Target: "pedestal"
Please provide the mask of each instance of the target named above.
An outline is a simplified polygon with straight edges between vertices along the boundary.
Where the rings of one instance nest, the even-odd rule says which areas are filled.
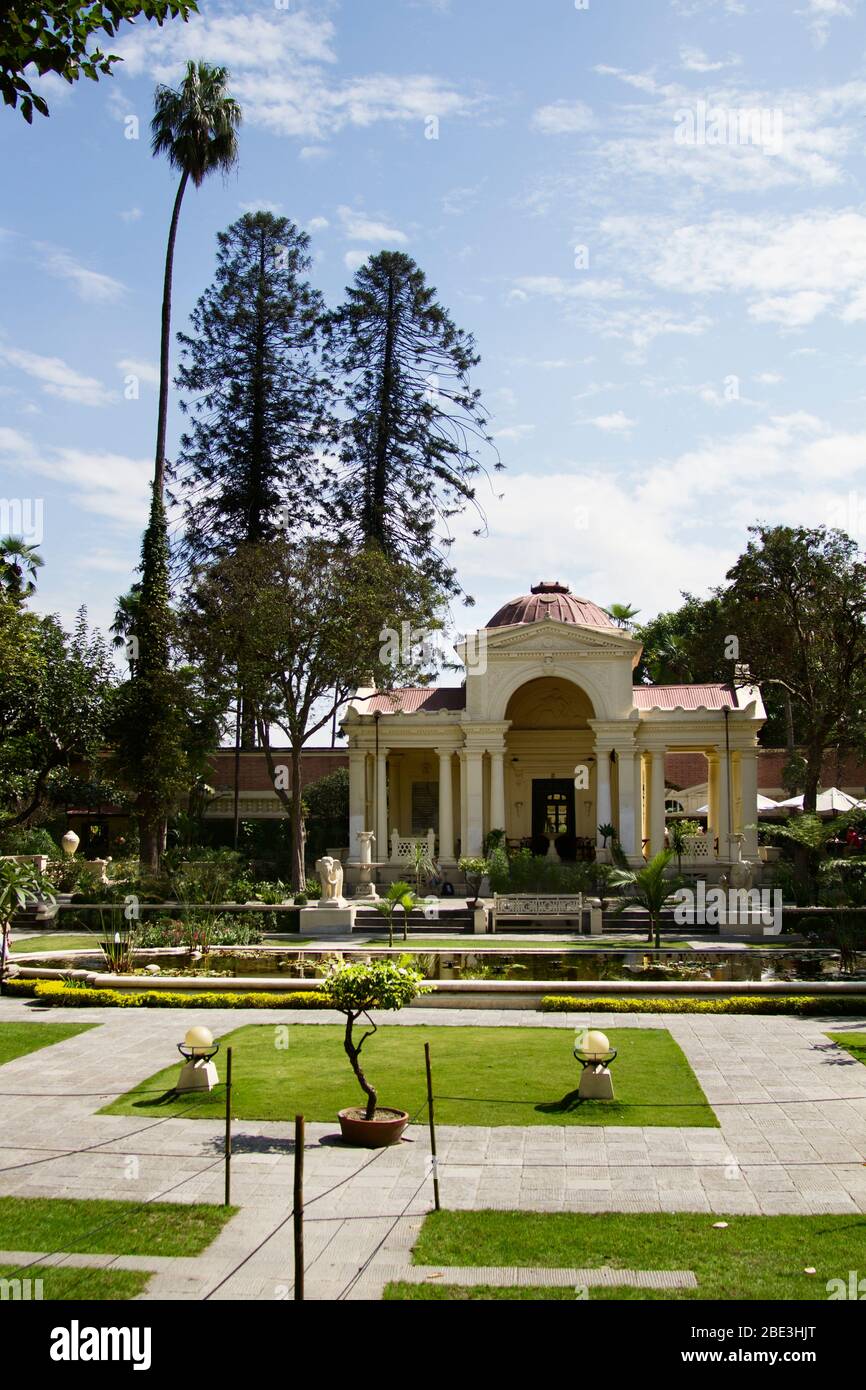
[[[342,900],[343,905],[324,907],[315,906],[301,908],[299,926],[301,935],[315,937],[332,935],[336,936],[349,934],[353,931],[357,906]]]
[[[614,1098],[611,1074],[609,1068],[605,1066],[584,1066],[581,1077],[579,1089],[580,1099],[609,1100]]]
[[[176,1089],[178,1093],[202,1090],[210,1091],[218,1082],[218,1075],[214,1062],[200,1058],[187,1061],[181,1069]]]

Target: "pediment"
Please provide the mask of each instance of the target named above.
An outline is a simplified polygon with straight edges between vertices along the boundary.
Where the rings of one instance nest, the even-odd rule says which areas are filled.
[[[487,629],[486,638],[488,659],[542,656],[550,655],[565,658],[616,658],[628,660],[632,665],[641,649],[641,644],[624,634],[547,619],[539,622],[499,631]]]

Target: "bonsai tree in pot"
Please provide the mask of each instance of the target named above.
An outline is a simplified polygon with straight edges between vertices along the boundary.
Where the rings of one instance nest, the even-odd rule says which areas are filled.
[[[430,988],[424,985],[424,976],[414,966],[389,959],[376,959],[356,963],[334,962],[320,987],[327,995],[331,1006],[346,1018],[343,1045],[353,1071],[366,1098],[365,1107],[350,1107],[339,1112],[341,1131],[346,1141],[368,1147],[381,1147],[398,1141],[409,1120],[408,1112],[379,1106],[378,1093],[362,1069],[360,1058],[364,1042],[378,1030],[369,1012],[374,1009],[399,1010]],[[369,1025],[359,1038],[355,1035],[355,1027],[361,1017]]]
[[[482,882],[489,871],[490,866],[487,858],[473,857],[461,857],[458,862],[458,867],[464,874],[467,886],[467,905],[473,908],[477,906]]]

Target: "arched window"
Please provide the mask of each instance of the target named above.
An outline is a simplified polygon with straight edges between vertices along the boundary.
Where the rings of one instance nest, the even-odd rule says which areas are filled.
[[[665,802],[665,812],[669,814],[672,813],[681,813],[685,810],[683,804],[678,800],[674,798],[668,798]]]

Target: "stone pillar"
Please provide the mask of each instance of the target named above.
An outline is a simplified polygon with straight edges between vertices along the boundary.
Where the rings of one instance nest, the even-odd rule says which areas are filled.
[[[757,823],[758,769],[758,757],[757,748],[740,751],[739,758],[741,813],[742,817],[740,828],[745,836],[742,847],[743,857],[747,859],[758,859]]]
[[[641,754],[637,754],[634,758],[634,791],[636,855],[642,857],[644,832],[643,827],[644,821],[642,775],[643,767],[643,759]]]
[[[376,780],[375,791],[377,855],[380,860],[387,860],[390,856],[390,846],[388,820],[387,789],[387,761],[388,749],[380,745],[376,759]]]
[[[366,829],[371,828],[366,825],[366,753],[363,749],[349,748],[349,856],[351,860],[358,852],[358,835]]]
[[[633,749],[618,750],[618,828],[619,840],[626,855],[633,856],[638,852],[637,818],[639,810],[635,803],[635,754]]]
[[[652,750],[651,755],[650,816],[650,853],[652,858],[665,848],[665,754],[663,750]]]
[[[610,776],[610,753],[607,748],[597,749],[596,763],[597,769],[596,794],[596,826],[597,848],[601,848],[604,843],[603,837],[598,832],[598,826],[610,823],[612,814]]]
[[[454,861],[454,829],[452,783],[452,749],[437,749],[439,760],[439,855],[440,861]]]
[[[717,789],[718,819],[719,857],[724,860],[729,860],[732,852],[730,841],[731,825],[729,814],[729,760],[726,752],[723,748],[718,754]]]
[[[707,800],[708,811],[707,816],[707,825],[708,837],[717,838],[719,833],[718,812],[718,760],[715,752],[708,752],[706,756],[707,764],[707,789],[708,793]]]
[[[464,784],[461,789],[465,810],[465,842],[462,848],[462,855],[475,857],[482,855],[483,841],[483,784],[482,780],[483,758],[483,750],[467,748],[464,754]]]
[[[491,750],[490,755],[490,829],[505,829],[506,810],[505,805],[504,754],[504,750]]]

